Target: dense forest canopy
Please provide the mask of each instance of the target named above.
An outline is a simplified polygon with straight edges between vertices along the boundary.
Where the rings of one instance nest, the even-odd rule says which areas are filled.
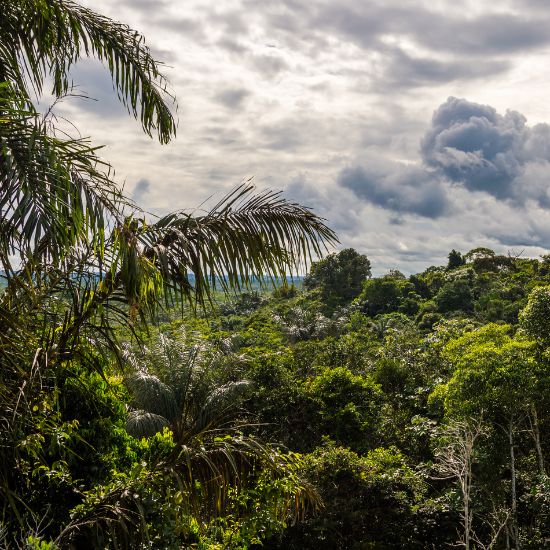
[[[431,267],[408,278],[396,270],[374,278],[364,269],[360,293],[355,292],[356,280],[350,276],[367,263],[367,257],[349,249],[332,255],[314,265],[302,290],[283,286],[271,294],[245,293],[220,306],[219,315],[206,315],[197,334],[230,349],[240,357],[239,375],[253,382],[246,409],[258,421],[261,437],[280,441],[288,449],[301,454],[303,476],[318,489],[324,507],[263,542],[266,548],[439,548],[455,544],[469,548],[545,548],[549,535],[548,445],[549,417],[548,319],[550,315],[550,272],[548,258],[534,259],[497,254],[488,249],[477,248],[463,254],[453,249],[446,265]],[[189,332],[189,325],[176,321],[159,330]]]
[[[271,291],[255,290],[226,297],[219,293],[217,307],[202,312],[178,308],[158,313],[138,343],[122,325],[119,332],[126,368],[122,375],[114,363],[104,363],[104,377],[75,364],[76,378],[68,372],[56,379],[54,392],[44,386],[29,431],[18,450],[17,473],[27,475],[25,522],[47,510],[48,524],[21,528],[16,519],[4,524],[5,540],[19,530],[35,545],[81,545],[169,548],[426,548],[457,544],[470,548],[543,548],[549,536],[548,432],[550,420],[548,346],[550,342],[550,265],[547,260],[502,256],[486,251],[463,254],[457,266],[450,262],[407,277],[396,270],[372,278],[365,255],[346,249],[314,264],[302,288],[286,283]],[[215,485],[181,475],[185,464],[208,471]],[[229,466],[215,463],[218,451],[232,456]],[[229,491],[216,492],[218,478],[225,478]],[[361,292],[356,292],[358,269],[362,270]],[[206,444],[207,456],[197,451]]]

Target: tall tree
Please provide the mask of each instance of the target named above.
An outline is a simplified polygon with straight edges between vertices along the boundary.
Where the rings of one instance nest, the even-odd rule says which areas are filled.
[[[307,289],[319,289],[324,300],[328,302],[342,303],[351,300],[359,295],[362,289],[364,281],[371,276],[371,264],[366,255],[360,254],[352,248],[348,248],[336,253],[329,255],[325,258],[313,264],[309,273],[304,280],[304,284]]]
[[[518,503],[520,499],[518,492],[517,459],[517,441],[520,430],[535,403],[544,397],[538,393],[540,386],[538,381],[547,377],[545,366],[536,361],[533,342],[510,336],[510,326],[490,324],[452,340],[446,347],[445,356],[454,366],[454,372],[449,381],[437,389],[444,397],[447,418],[463,420],[473,416],[477,417],[482,414],[500,430],[508,452],[508,466],[510,473],[510,519],[507,526],[507,532],[513,543],[519,548],[518,513]]]
[[[451,270],[461,266],[465,264],[465,260],[461,253],[453,248],[448,256],[448,260],[447,269]]]

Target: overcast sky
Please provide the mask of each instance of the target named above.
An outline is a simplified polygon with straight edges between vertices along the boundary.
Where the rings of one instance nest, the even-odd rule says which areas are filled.
[[[454,1],[388,0],[260,0],[95,0],[83,3],[142,32],[156,57],[167,64],[165,72],[178,99],[178,136],[164,147],[143,135],[116,100],[108,73],[98,62],[82,62],[73,72],[74,83],[98,101],[68,100],[59,108],[87,135],[107,146],[101,154],[115,166],[117,178],[140,204],[157,213],[196,206],[211,194],[221,194],[252,175],[257,186],[283,190],[287,197],[314,208],[338,233],[342,247],[353,247],[369,256],[377,275],[395,267],[408,274],[445,261],[452,247],[465,252],[477,245],[536,257],[550,247],[550,4],[547,0]]]

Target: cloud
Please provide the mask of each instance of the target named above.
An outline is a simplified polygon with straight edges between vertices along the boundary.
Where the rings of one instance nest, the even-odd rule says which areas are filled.
[[[366,153],[367,161],[356,162],[341,170],[336,179],[338,185],[352,191],[357,198],[391,212],[390,223],[401,224],[403,215],[414,215],[435,220],[458,208],[451,209],[451,192],[454,186],[467,192],[455,204],[464,206],[469,200],[468,194],[483,193],[509,205],[514,209],[525,209],[530,201],[540,208],[550,208],[550,189],[547,183],[550,178],[550,125],[542,124],[529,127],[524,116],[516,111],[507,111],[503,116],[490,106],[451,97],[434,112],[431,125],[421,141],[420,164],[406,164],[383,159]],[[524,242],[540,242],[526,235]],[[533,230],[535,235],[541,231]]]
[[[122,4],[133,9],[145,12],[147,14],[154,12],[159,9],[159,6],[167,4],[167,0],[123,0]]]
[[[430,129],[425,136],[421,145],[422,156],[425,163],[456,184],[460,184],[470,191],[483,191],[501,200],[508,200],[520,206],[529,198],[545,206],[550,206],[546,185],[541,185],[541,181],[547,181],[550,176],[550,125],[540,124],[532,127],[526,126],[526,118],[518,112],[510,111],[501,116],[493,107],[451,97],[435,111]]]
[[[430,48],[441,48],[448,51],[482,57],[489,54],[519,53],[550,43],[550,28],[547,20],[538,18],[531,18],[514,14],[487,14],[476,18],[468,17],[447,17],[443,15],[432,17],[431,25],[422,25],[422,32],[417,35],[419,42]]]
[[[234,39],[229,36],[225,36],[219,40],[218,39],[217,45],[227,52],[241,56],[242,55],[247,52],[248,48],[239,41]]]
[[[481,58],[491,54],[518,53],[550,43],[550,28],[546,19],[530,17],[513,13],[483,13],[476,16],[468,15],[456,16],[450,10],[438,11],[424,7],[415,2],[406,4],[369,2],[367,3],[349,2],[338,5],[333,4],[311,10],[310,17],[316,28],[331,30],[341,37],[351,40],[362,48],[369,49],[380,47],[383,38],[389,36],[399,36],[414,40],[420,46],[436,51],[451,52],[455,54],[474,56]]]
[[[448,212],[449,204],[445,190],[434,174],[421,167],[410,166],[399,163],[372,161],[365,166],[348,167],[341,171],[337,179],[340,185],[353,191],[356,196],[372,204],[391,211],[395,214],[414,214],[429,218],[437,218]],[[401,221],[394,216],[393,223]]]
[[[269,80],[276,78],[285,71],[289,69],[289,66],[283,58],[275,54],[268,54],[264,55],[256,55],[251,58],[254,69],[264,77]]]
[[[397,47],[385,63],[383,83],[384,87],[401,88],[428,86],[435,84],[442,84],[462,79],[471,80],[479,78],[486,78],[490,75],[495,75],[510,69],[510,61],[498,60],[479,61],[473,64],[470,59],[464,60],[443,60],[431,57],[414,57]]]
[[[284,192],[285,197],[309,208],[325,219],[329,220],[329,226],[339,234],[352,233],[361,225],[361,214],[364,205],[356,197],[352,191],[341,188],[337,190],[330,188],[325,188],[309,180],[303,173],[291,180]],[[334,194],[338,192],[338,201],[334,200]]]
[[[245,99],[250,95],[250,91],[243,88],[230,88],[223,90],[215,95],[214,99],[226,107],[230,109],[238,109],[242,106]]]
[[[85,4],[121,19],[144,33],[155,55],[174,66],[165,68],[180,103],[178,140],[162,147],[139,133],[135,120],[117,117],[125,112],[113,95],[108,72],[99,66],[84,88],[101,101],[77,104],[68,117],[97,143],[108,143],[102,154],[116,166],[118,179],[129,182],[140,202],[161,211],[198,204],[206,197],[253,175],[259,187],[284,188],[286,196],[311,207],[338,232],[343,247],[352,246],[368,254],[378,272],[397,266],[407,274],[444,261],[452,247],[465,251],[479,244],[506,252],[506,247],[526,247],[533,256],[549,243],[550,201],[546,183],[550,175],[550,125],[528,125],[520,115],[504,113],[507,105],[527,115],[530,120],[546,120],[544,91],[549,81],[540,67],[547,65],[550,48],[550,3],[546,0],[467,1],[463,6],[449,0],[342,0],[333,3],[328,0],[222,0],[216,4],[200,0],[183,3],[175,0],[122,0],[124,6],[105,0],[82,0]],[[477,100],[438,110],[438,119],[431,125],[429,115],[451,94]]]
[[[261,127],[259,133],[261,140],[260,142],[262,147],[270,150],[285,151],[296,151],[304,144],[303,137],[303,132],[293,124],[287,125],[284,121]]]
[[[140,179],[136,184],[132,192],[132,198],[137,202],[141,201],[144,197],[149,191],[151,187],[151,182],[147,179]]]

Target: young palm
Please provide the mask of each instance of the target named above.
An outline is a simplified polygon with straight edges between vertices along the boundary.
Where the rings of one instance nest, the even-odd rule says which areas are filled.
[[[145,486],[157,494],[165,492],[168,501],[174,485],[185,494],[185,499],[178,501],[183,515],[190,514],[207,525],[212,518],[229,511],[226,506],[232,503],[231,494],[242,491],[259,479],[264,483],[275,482],[269,501],[265,502],[263,513],[275,514],[281,522],[298,518],[308,508],[319,507],[319,497],[314,489],[298,477],[295,468],[298,463],[294,455],[283,453],[277,446],[264,443],[241,432],[245,425],[240,422],[242,400],[250,384],[243,380],[221,384],[212,379],[213,362],[222,359],[220,352],[211,347],[187,346],[184,334],[174,338],[161,334],[138,353],[126,345],[124,357],[133,371],[124,378],[132,399],[126,430],[136,438],[151,437],[167,428],[171,430],[174,443],[173,451],[167,456],[159,456],[137,480],[128,481],[101,496],[92,509],[82,516],[75,514],[75,518],[60,535],[58,542],[77,546],[88,537],[91,530],[109,533],[108,540],[123,547],[138,547],[138,541],[146,540],[146,532],[139,527],[145,520],[140,494]],[[252,512],[234,502],[230,512],[234,517]],[[239,361],[239,357],[222,354],[224,359]]]
[[[194,345],[190,348],[185,342],[185,336],[173,337],[160,333],[142,352],[135,353],[129,346],[125,347],[125,359],[131,366],[133,372],[125,377],[125,383],[133,400],[127,423],[127,431],[135,437],[150,437],[166,428],[171,429],[175,441],[181,445],[189,445],[192,440],[216,437],[221,433],[234,431],[236,418],[240,411],[239,406],[250,384],[246,379],[220,384],[210,378],[214,362],[219,359],[219,352],[210,347]],[[238,362],[237,356],[228,358]]]

